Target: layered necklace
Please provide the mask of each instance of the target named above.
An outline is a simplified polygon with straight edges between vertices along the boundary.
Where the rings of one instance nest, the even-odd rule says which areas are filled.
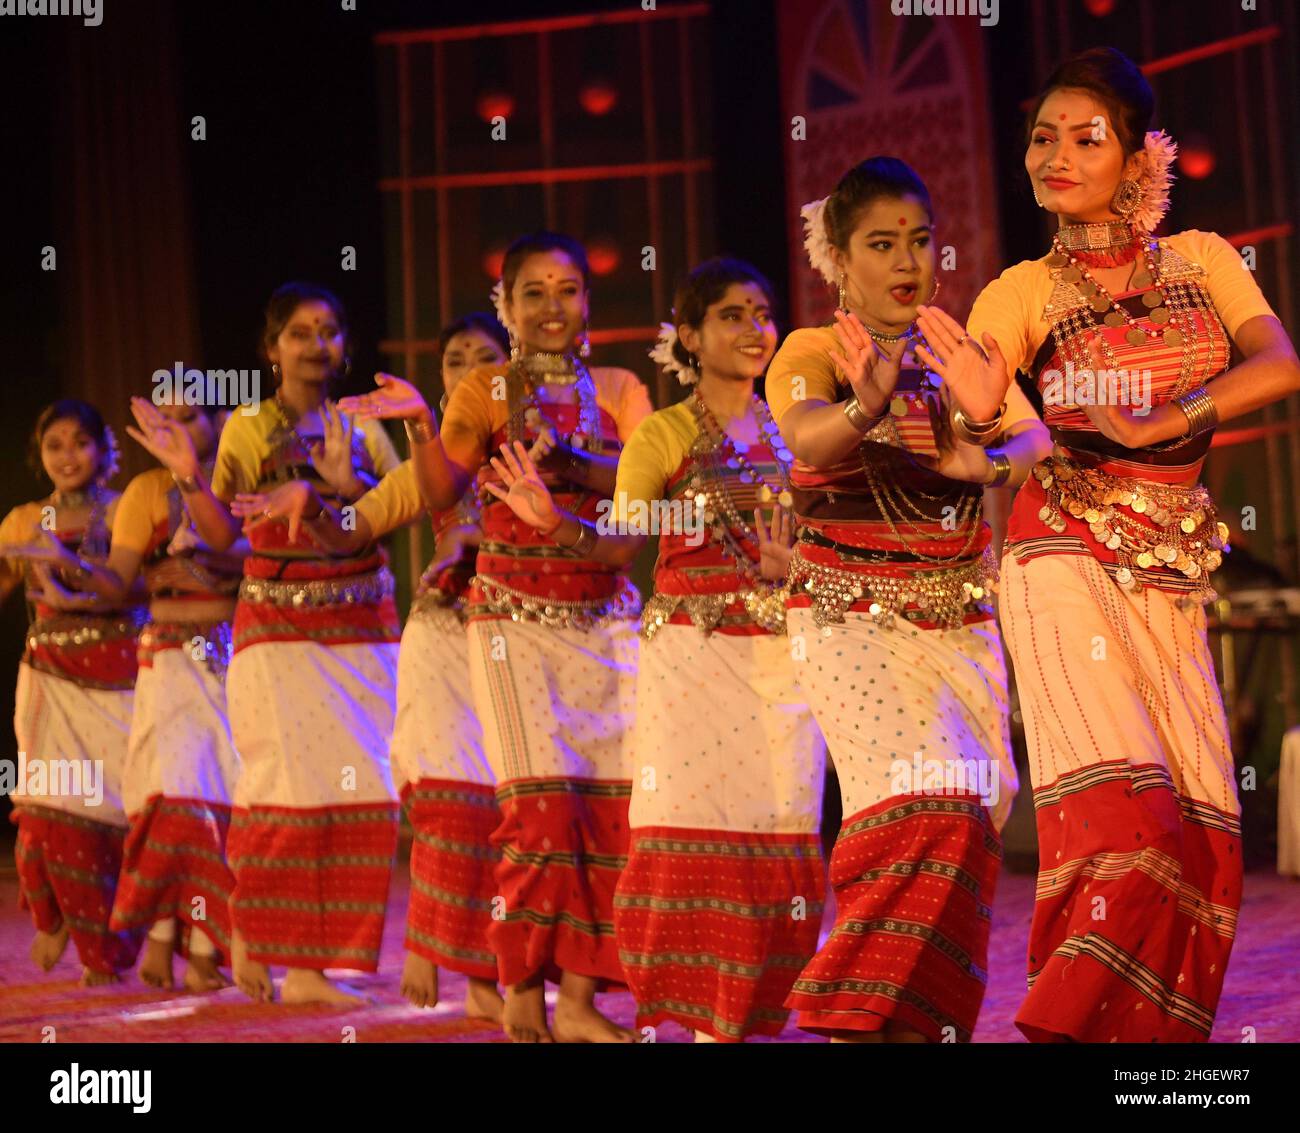
[[[859,446],[861,465],[878,510],[901,547],[920,560],[938,564],[946,564],[966,559],[981,530],[983,496],[981,492],[967,495],[958,507],[954,517],[956,530],[969,524],[969,534],[962,548],[953,555],[933,556],[917,550],[899,527],[900,523],[920,540],[932,541],[935,536],[919,527],[917,522],[934,524],[942,518],[926,511],[892,478],[884,477],[874,465],[868,447]],[[916,390],[905,395],[897,394],[891,399],[890,412],[877,427],[882,429],[887,443],[909,455],[894,419],[908,415],[908,399],[916,409],[926,410],[926,397],[940,389],[927,369],[923,371],[923,377]],[[894,336],[880,332],[864,324],[873,340],[884,345],[893,345],[904,339],[909,340],[908,351],[913,353],[918,343],[934,354],[916,323]],[[913,487],[912,493],[932,503],[950,500],[949,496]]]
[[[69,491],[54,490],[49,499],[56,509],[71,510],[88,509],[88,514],[78,545],[78,553],[82,558],[95,559],[107,557],[109,547],[109,539],[105,519],[111,493],[98,483],[93,483],[86,488]]]
[[[887,425],[886,433],[901,446],[901,439],[891,418],[906,416],[909,410],[908,399],[919,410],[925,410],[925,398],[928,393],[936,392],[939,388],[934,375],[922,367],[922,376],[917,389],[904,394],[896,393],[891,399],[889,410],[890,415],[883,423]],[[873,340],[882,346],[891,347],[904,340],[908,342],[904,356],[908,353],[914,353],[917,345],[930,349],[929,344],[915,322],[898,334],[890,334],[876,330],[864,322],[864,326]]]
[[[1080,369],[1092,369],[1085,344],[1104,326],[1114,329],[1125,328],[1124,340],[1134,348],[1162,343],[1168,348],[1181,348],[1180,371],[1169,397],[1176,397],[1192,388],[1199,380],[1197,316],[1208,329],[1216,327],[1222,336],[1223,326],[1203,287],[1194,278],[1169,279],[1163,269],[1163,252],[1157,239],[1139,234],[1124,222],[1065,226],[1057,231],[1046,263],[1055,283],[1071,285],[1083,302],[1065,309],[1053,322],[1053,335],[1059,357]],[[1129,263],[1138,265],[1129,282],[1133,289],[1143,292],[1141,299],[1152,328],[1143,327],[1088,270],[1124,266]],[[1110,343],[1102,336],[1101,350],[1109,370],[1121,369]]]
[[[574,386],[577,397],[577,426],[567,441],[573,448],[599,452],[603,448],[599,411],[594,381],[587,367],[577,355],[538,352],[523,355],[511,362],[507,370],[507,390],[509,410],[507,436],[510,443],[523,439],[531,412],[539,417],[538,394],[546,387]]]
[[[751,402],[762,441],[776,458],[779,481],[773,486],[746,456],[749,446],[729,436],[695,389],[687,399],[696,419],[698,433],[692,452],[692,474],[687,493],[706,522],[711,522],[714,536],[726,555],[734,561],[751,583],[760,581],[760,566],[745,548],[744,542],[757,543],[757,535],[737,505],[727,482],[733,476],[744,484],[757,486],[758,499],[764,503],[776,502],[788,510],[794,505],[789,474],[792,457],[765,403],[755,395]]]

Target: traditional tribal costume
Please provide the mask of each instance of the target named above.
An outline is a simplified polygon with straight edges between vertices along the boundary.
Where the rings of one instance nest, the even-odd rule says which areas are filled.
[[[110,927],[119,931],[151,927],[161,940],[175,939],[174,920],[184,926],[176,947],[182,952],[230,954],[229,898],[235,882],[224,857],[238,763],[227,718],[225,674],[231,656],[230,620],[195,619],[173,611],[233,602],[239,581],[238,562],[182,553],[178,557],[205,589],[160,590],[150,583],[151,597],[172,611],[165,619],[155,615],[140,636],[134,707],[122,797],[131,825]],[[114,519],[113,545],[139,552],[147,582],[152,568],[169,560],[171,543],[188,522],[180,492],[166,469],[157,468],[135,477],[124,492]]]
[[[653,415],[641,425],[620,457],[614,512],[621,522],[643,528],[650,508],[670,507],[678,519],[661,524],[654,594],[645,608],[632,754],[631,851],[615,897],[615,927],[620,959],[638,1004],[638,1026],[670,1020],[720,1041],[738,1041],[750,1034],[777,1035],[789,1015],[784,1003],[794,980],[816,950],[826,884],[819,835],[825,752],[811,714],[799,695],[785,631],[785,589],[760,578],[756,537],[745,517],[790,499],[787,473],[790,457],[762,401],[754,401],[765,439],[744,449],[726,436],[702,401],[695,396]]]
[[[1092,333],[1104,336],[1108,363],[1134,377],[1149,371],[1151,404],[1159,405],[1202,385],[1228,367],[1232,335],[1250,318],[1273,314],[1239,255],[1218,235],[1190,231],[1156,241],[1122,229],[1132,263],[1140,244],[1144,260],[1129,292],[1111,298],[1086,272],[1087,253],[1073,227],[1062,228],[1049,257],[1016,265],[987,287],[973,308],[968,333],[992,332],[1008,361],[1031,375],[1043,392],[1056,453],[1038,465],[1015,499],[1003,568],[1002,613],[1024,712],[1039,834],[1040,871],[1028,959],[1030,990],[1016,1023],[1030,1038],[1087,1041],[1196,1041],[1208,1039],[1235,931],[1241,888],[1240,826],[1232,754],[1201,606],[1227,534],[1197,477],[1210,443],[1210,432],[1146,449],[1129,449],[1105,439],[1059,384],[1089,366],[1085,342]]]
[[[516,518],[506,504],[493,500],[483,506],[484,537],[467,603],[471,685],[504,820],[492,839],[503,855],[496,877],[505,915],[491,924],[490,938],[502,983],[512,985],[539,974],[556,980],[561,970],[614,983],[623,980],[613,933],[613,893],[627,854],[629,781],[625,737],[634,707],[637,595],[629,580],[609,566],[576,556]],[[480,367],[464,377],[449,398],[441,433],[448,458],[473,475],[506,441],[533,440],[544,425],[576,447],[613,454],[651,410],[645,386],[629,371],[603,368],[590,371],[576,358],[529,354],[506,368]],[[598,494],[544,473],[557,505],[591,522],[598,515]],[[560,403],[540,394],[543,388],[573,386],[579,404]]]
[[[20,905],[30,910],[36,930],[51,933],[65,923],[85,969],[109,975],[133,966],[142,934],[111,930],[109,922],[117,887],[127,826],[122,791],[136,675],[136,638],[146,613],[138,607],[103,613],[57,612],[38,598],[39,583],[27,574],[30,623],[16,690],[15,730],[23,775],[14,794]],[[58,530],[57,537],[86,560],[103,563],[108,553],[108,489],[97,488],[84,530]],[[0,525],[0,543],[28,543],[41,528],[43,501],[15,507]],[[11,579],[22,575],[22,565],[5,559],[2,566]]]
[[[402,636],[398,665],[396,718],[390,754],[414,836],[410,863],[411,885],[405,948],[437,965],[474,977],[497,980],[497,962],[487,943],[500,852],[490,842],[500,821],[491,769],[483,749],[482,729],[472,707],[463,599],[472,577],[477,548],[472,546],[414,598]],[[412,463],[407,460],[358,501],[357,510],[375,537],[410,523],[424,514]],[[437,537],[452,527],[474,522],[478,512],[471,495],[462,504],[432,516]]]
[[[326,557],[303,530],[291,544],[283,521],[254,526],[234,623],[234,654],[227,679],[231,729],[241,762],[227,849],[237,885],[231,901],[231,919],[254,961],[305,969],[376,969],[397,834],[398,805],[389,766],[399,631],[391,579],[381,550],[372,547],[352,557]],[[221,436],[211,490],[223,501],[295,478],[312,479],[322,495],[331,491],[316,476],[307,453],[314,438],[299,435],[275,399],[266,399],[254,415],[233,414]],[[386,473],[398,464],[393,446],[377,422],[358,423],[354,438],[354,465],[366,473]]]
[[[1001,852],[999,833],[1017,786],[1009,745],[1005,665],[989,604],[993,579],[979,485],[943,478],[909,456],[937,454],[925,398],[929,379],[908,349],[890,412],[847,459],[830,469],[793,465],[794,507],[802,526],[790,573],[789,634],[807,656],[795,669],[828,745],[840,782],[845,818],[829,865],[838,911],[833,933],[796,982],[787,1004],[799,1009],[798,1025],[812,1031],[879,1031],[892,1022],[936,1040],[970,1040],[984,993],[991,907]],[[837,402],[845,395],[827,351],[838,348],[832,327],[793,331],[770,367],[766,388],[778,422],[798,397]]]

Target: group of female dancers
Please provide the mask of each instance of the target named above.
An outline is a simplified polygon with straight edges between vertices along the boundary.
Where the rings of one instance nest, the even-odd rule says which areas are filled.
[[[1001,624],[1025,717],[1041,862],[1019,1028],[1033,1041],[1199,1041],[1209,1037],[1241,903],[1240,829],[1233,763],[1201,606],[1229,535],[1197,477],[1215,426],[1300,389],[1300,367],[1288,337],[1233,248],[1214,233],[1151,234],[1166,210],[1172,142],[1149,129],[1152,93],[1135,65],[1113,49],[1094,49],[1061,64],[1029,113],[1025,165],[1037,202],[1060,220],[1048,254],[1008,269],[981,293],[964,325],[936,305],[935,215],[925,184],[899,159],[870,157],[804,211],[809,257],[840,299],[833,325],[778,335],[771,284],[746,262],[716,257],[690,271],[652,357],[688,387],[686,399],[656,412],[635,374],[588,364],[589,265],[579,242],[548,231],[521,237],[507,250],[493,318],[473,315],[443,332],[441,414],[410,383],[383,373],[367,395],[331,401],[331,384],[351,367],[344,309],[324,289],[291,283],[272,295],[262,339],[276,393],[216,430],[212,408],[134,400],[132,435],[161,465],[111,492],[113,439],[94,407],[62,400],[40,416],[34,446],[55,491],[10,513],[0,530],[6,592],[26,580],[33,618],[20,671],[15,730],[28,764],[87,759],[103,767],[102,800],[48,788],[15,797],[21,894],[38,930],[32,958],[48,971],[71,938],[90,984],[110,980],[137,960],[146,982],[171,987],[173,954],[184,954],[190,991],[220,987],[225,964],[248,996],[292,1002],[351,1002],[326,969],[376,970],[402,801],[414,833],[402,992],[418,1007],[438,1002],[440,968],[468,976],[467,1014],[500,1022],[512,1041],[631,1041],[669,1019],[709,1042],[778,1034],[788,1021],[837,1041],[969,1041],[982,1003],[1000,835],[1016,789]],[[438,542],[402,630],[379,538],[429,514]],[[1062,402],[1041,393],[1064,368],[1151,373],[1153,408]],[[838,775],[844,819],[829,865],[835,923],[819,947],[826,877],[818,835],[826,751]],[[999,581],[982,507],[985,486],[1018,485]],[[603,1017],[594,995],[619,984],[634,993],[639,1034]],[[650,535],[659,536],[653,593],[643,604],[624,572]],[[380,420],[403,421],[411,455],[400,463]],[[559,983],[550,1018],[544,981]]]

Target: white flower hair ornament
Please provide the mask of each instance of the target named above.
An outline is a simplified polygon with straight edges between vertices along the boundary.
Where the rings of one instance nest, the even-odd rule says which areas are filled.
[[[1170,187],[1174,178],[1172,167],[1178,152],[1178,144],[1162,130],[1146,133],[1135,176],[1139,191],[1135,204],[1127,214],[1127,218],[1134,227],[1144,233],[1152,232],[1168,212]]]
[[[693,367],[680,361],[675,355],[673,349],[679,338],[675,324],[663,321],[660,325],[659,335],[654,347],[649,353],[649,358],[666,371],[675,375],[678,381],[684,386],[696,385],[700,378],[699,372]]]
[[[810,264],[829,285],[837,286],[839,278],[839,271],[836,265],[826,227],[824,213],[828,197],[806,203],[800,211],[805,231],[804,247]]]
[[[505,292],[504,281],[499,279],[493,287],[490,297],[499,322],[513,340],[517,337],[516,329],[507,311],[505,299]]]

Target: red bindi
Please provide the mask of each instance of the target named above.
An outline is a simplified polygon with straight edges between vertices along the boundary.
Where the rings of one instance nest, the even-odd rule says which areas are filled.
[[[1059,120],[1063,121],[1065,120],[1067,116],[1064,112],[1059,115]]]
[[[906,222],[906,218],[901,216],[898,222],[900,227],[904,226]]]

